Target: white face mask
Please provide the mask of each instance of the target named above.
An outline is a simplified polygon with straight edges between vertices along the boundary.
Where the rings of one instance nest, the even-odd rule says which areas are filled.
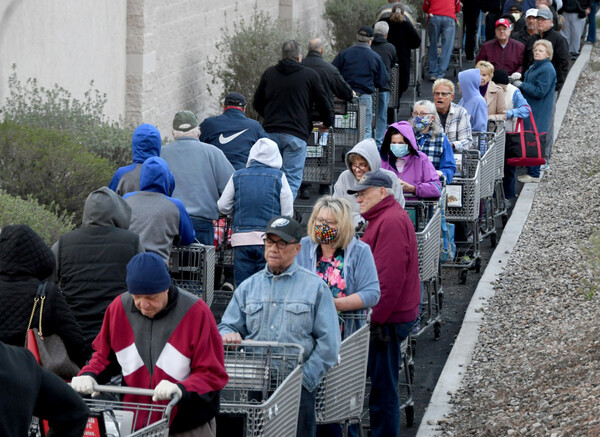
[[[515,22],[519,20],[521,18],[521,14],[517,12],[518,13],[512,13],[511,15],[515,18]]]

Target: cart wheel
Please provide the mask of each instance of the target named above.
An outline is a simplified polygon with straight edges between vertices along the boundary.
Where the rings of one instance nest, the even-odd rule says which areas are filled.
[[[466,284],[467,276],[467,271],[468,270],[464,269],[459,272],[459,283],[463,285]]]
[[[496,233],[492,233],[491,235],[490,233],[490,244],[492,248],[495,248],[497,244],[497,237]]]
[[[506,226],[508,219],[507,215],[502,215],[501,218],[501,220],[503,228]]]
[[[441,334],[441,323],[438,321],[437,320],[434,324],[434,339],[437,340],[440,338]]]
[[[438,310],[441,311],[443,307],[444,295],[444,293],[440,291],[439,293],[438,291]]]
[[[477,258],[475,262],[475,269],[476,273],[480,273],[481,269],[481,258]]]
[[[407,427],[412,427],[414,423],[414,407],[413,405],[409,405],[405,407],[405,412]]]

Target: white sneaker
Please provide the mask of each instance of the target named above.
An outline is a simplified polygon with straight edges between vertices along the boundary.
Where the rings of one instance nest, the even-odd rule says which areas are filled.
[[[540,171],[550,171],[550,165],[551,164],[547,163],[545,164],[540,167]]]
[[[533,177],[529,175],[522,175],[517,178],[518,181],[524,184],[527,183],[539,183],[541,178],[539,177]]]

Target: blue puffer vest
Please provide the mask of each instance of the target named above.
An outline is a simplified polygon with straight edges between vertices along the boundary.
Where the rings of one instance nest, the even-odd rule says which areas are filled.
[[[257,231],[264,231],[270,219],[275,216],[281,214],[280,195],[282,184],[282,171],[255,161],[248,167],[238,171],[232,176],[235,190],[235,210],[233,226],[233,233]]]

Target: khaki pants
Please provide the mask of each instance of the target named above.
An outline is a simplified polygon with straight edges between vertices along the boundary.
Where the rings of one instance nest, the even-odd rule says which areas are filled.
[[[192,430],[181,433],[173,434],[169,434],[170,437],[216,437],[216,423],[214,418],[205,424]]]

